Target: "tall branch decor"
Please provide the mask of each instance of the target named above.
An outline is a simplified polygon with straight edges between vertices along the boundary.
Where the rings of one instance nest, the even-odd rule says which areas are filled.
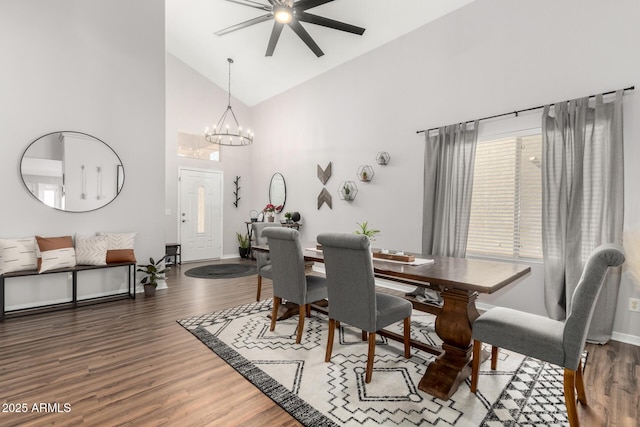
[[[233,193],[235,197],[235,201],[233,203],[236,208],[238,207],[238,203],[240,199],[239,195],[239,191],[241,187],[239,185],[240,176],[236,176],[235,180],[233,182],[235,186],[235,190]]]

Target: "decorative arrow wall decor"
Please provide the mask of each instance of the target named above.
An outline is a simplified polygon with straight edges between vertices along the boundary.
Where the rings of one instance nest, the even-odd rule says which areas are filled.
[[[331,195],[326,188],[323,188],[318,197],[318,202],[317,207],[318,211],[325,202],[331,210],[332,208],[332,197]]]
[[[324,170],[320,165],[317,165],[317,176],[324,186],[325,185],[331,176],[332,172],[332,164],[330,161],[328,165]]]

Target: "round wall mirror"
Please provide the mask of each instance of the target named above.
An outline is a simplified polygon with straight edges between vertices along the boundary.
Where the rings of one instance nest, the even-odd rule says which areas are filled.
[[[286,186],[285,181],[283,175],[279,173],[275,173],[272,177],[270,182],[269,191],[269,202],[275,206],[280,206],[284,207],[286,200]]]
[[[105,206],[115,199],[122,189],[124,182],[124,170],[121,160],[112,148],[99,139],[85,133],[70,131],[64,131],[43,135],[29,145],[22,156],[20,167],[20,172],[24,185],[33,196],[46,205],[62,211],[73,212],[88,212]]]

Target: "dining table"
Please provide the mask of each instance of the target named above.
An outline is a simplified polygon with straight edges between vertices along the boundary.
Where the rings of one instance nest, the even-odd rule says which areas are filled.
[[[372,257],[373,261],[374,274],[377,278],[412,286],[432,289],[440,293],[442,300],[442,305],[429,303],[408,295],[404,297],[413,303],[414,309],[436,315],[435,332],[442,341],[441,346],[434,346],[411,339],[413,346],[437,356],[435,360],[429,364],[419,384],[419,389],[443,400],[449,399],[470,374],[471,370],[472,338],[472,323],[480,315],[475,303],[479,293],[492,294],[530,274],[531,270],[530,266],[515,262],[416,254],[411,257],[412,261],[403,262],[376,257],[374,248]],[[309,245],[302,251],[306,262],[324,263],[322,249],[316,245]],[[388,331],[379,331],[381,335],[400,340],[400,336]],[[268,251],[267,245],[253,249]]]

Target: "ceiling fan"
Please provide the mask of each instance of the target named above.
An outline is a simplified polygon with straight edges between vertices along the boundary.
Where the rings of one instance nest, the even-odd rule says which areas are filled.
[[[305,22],[359,35],[363,34],[366,29],[306,12],[307,10],[335,0],[268,0],[269,4],[265,4],[250,0],[226,0],[230,2],[269,12],[266,14],[218,31],[213,33],[219,36],[263,22],[273,19],[275,20],[267,48],[265,56],[272,56],[284,26],[288,25],[319,58],[324,53],[300,23]]]

